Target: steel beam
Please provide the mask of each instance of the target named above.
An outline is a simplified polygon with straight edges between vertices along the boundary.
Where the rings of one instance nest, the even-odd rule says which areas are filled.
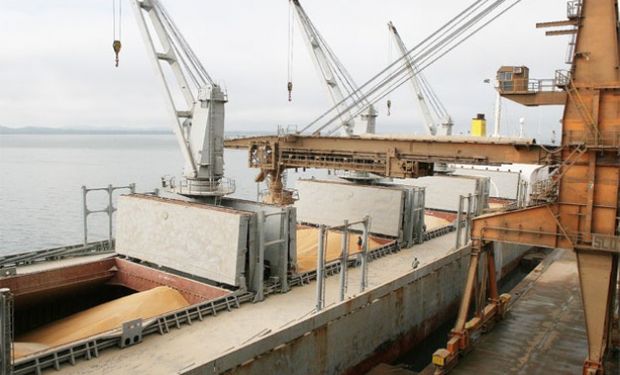
[[[493,165],[518,163],[527,164],[545,164],[555,161],[551,149],[536,144],[534,140],[485,138],[456,136],[444,137],[389,137],[375,136],[353,137],[333,137],[288,135],[286,136],[262,136],[227,140],[224,145],[228,148],[249,149],[249,167],[259,168],[265,171],[275,171],[279,168],[323,168],[369,172],[390,177],[417,177],[432,174],[432,164],[438,162]]]
[[[570,249],[576,251],[588,342],[588,351],[582,374],[599,375],[604,374],[604,359],[610,344],[614,301],[618,296],[618,253],[615,242],[618,237],[620,188],[620,92],[618,64],[620,60],[617,27],[618,21],[617,0],[583,0],[576,42],[576,51],[571,78],[567,84],[562,132],[561,161],[558,171],[550,182],[550,193],[556,193],[556,203],[482,216],[475,219],[472,225],[473,250],[471,263],[460,313],[446,349],[437,350],[433,359],[440,373],[456,363],[459,354],[469,349],[469,337],[485,319],[501,315],[502,297],[498,303],[491,297],[489,305],[467,322],[470,301],[476,290],[485,290],[477,286],[475,269],[480,261],[480,253],[493,241],[532,245],[541,247]]]
[[[501,98],[502,97],[525,106],[534,106],[557,105],[565,105],[567,97],[566,92],[560,91],[551,91],[549,92],[530,92],[519,94],[501,94]]]

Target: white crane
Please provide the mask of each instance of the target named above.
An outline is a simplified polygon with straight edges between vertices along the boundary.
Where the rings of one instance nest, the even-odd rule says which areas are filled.
[[[224,177],[223,168],[225,104],[227,100],[227,95],[206,71],[193,51],[159,0],[131,0],[135,15],[149,54],[159,76],[168,100],[170,119],[174,124],[174,132],[182,152],[185,164],[183,175],[184,179],[178,184],[171,182],[170,187],[178,193],[189,196],[221,196],[234,192],[234,182]],[[164,65],[170,66],[174,78],[164,75]]]
[[[414,61],[393,23],[389,21],[388,27],[393,37],[395,44],[404,58],[404,63],[409,71],[410,79],[420,110],[423,115],[426,127],[430,135],[451,135],[453,124],[452,120],[446,109],[435,93],[426,79]]]
[[[351,76],[323,38],[308,16],[298,0],[289,0],[300,26],[303,31],[303,36],[318,73],[324,83],[330,98],[336,107],[341,121],[341,135],[350,136],[354,134],[374,133],[377,113],[373,106],[365,100]],[[364,109],[358,118],[350,115],[351,111],[360,110],[363,106]],[[358,102],[353,109],[349,106],[354,101]],[[345,96],[352,99],[345,101]]]
[[[523,0],[474,0],[473,2],[442,26],[428,36],[414,47],[407,51],[406,56],[414,62],[420,72],[470,38],[498,18],[519,4]],[[301,129],[299,133],[310,132],[314,135],[318,135],[326,129],[338,129],[341,125],[343,111],[347,111],[348,118],[353,118],[369,108],[359,104],[363,101],[370,104],[374,104],[383,99],[396,89],[410,80],[411,72],[407,65],[405,55],[393,62],[376,74],[369,80],[348,96]]]

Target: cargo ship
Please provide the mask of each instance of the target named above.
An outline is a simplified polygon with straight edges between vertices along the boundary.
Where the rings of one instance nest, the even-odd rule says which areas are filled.
[[[381,348],[397,344],[403,352],[432,333],[434,329],[454,316],[461,292],[468,255],[466,225],[475,210],[489,210],[491,206],[516,204],[521,173],[480,170],[477,176],[471,176],[471,169],[463,169],[463,175],[428,177],[428,187],[411,185],[416,180],[364,185],[338,180],[297,180],[298,202],[286,207],[230,198],[196,199],[127,193],[119,198],[116,236],[113,249],[100,243],[27,253],[1,259],[5,276],[0,281],[0,287],[10,289],[14,308],[14,374],[30,374],[54,368],[69,373],[127,372],[172,373],[181,372],[220,373],[229,371],[255,373],[336,373],[369,366],[368,358],[383,354]],[[458,214],[459,199],[487,192],[491,179],[490,174],[498,185],[515,185],[509,196],[472,199],[470,208]],[[498,275],[509,273],[529,248],[504,244],[503,258],[498,258]],[[323,352],[320,362],[303,360],[303,356]],[[345,349],[336,343],[357,343],[354,350]]]
[[[618,272],[618,204],[620,131],[612,109],[617,107],[618,71],[610,68],[609,52],[591,41],[605,31],[617,62],[618,13],[616,0],[569,1],[569,20],[540,26],[570,26],[576,41],[571,75],[558,75],[547,92],[542,85],[531,87],[527,67],[501,67],[498,73],[499,93],[527,105],[567,104],[561,147],[538,145],[534,139],[484,138],[485,117],[475,117],[471,129],[480,136],[452,136],[446,121],[446,134],[421,137],[372,135],[375,114],[371,104],[342,122],[342,106],[349,100],[372,102],[384,87],[419,69],[424,60],[407,51],[385,71],[389,76],[360,99],[358,89],[318,119],[319,128],[309,135],[303,130],[227,141],[226,147],[247,149],[249,166],[260,169],[257,180],[268,184],[262,203],[230,197],[236,185],[224,176],[224,107],[228,95],[210,78],[158,0],[136,0],[131,3],[170,102],[170,115],[185,164],[183,179],[163,181],[163,191],[140,195],[133,190],[112,203],[112,186],[107,214],[116,216],[115,239],[3,257],[0,261],[0,362],[5,373],[26,374],[58,371],[69,374],[121,373],[246,374],[355,374],[368,372],[381,362],[392,362],[457,316],[446,347],[432,354],[432,370],[442,374],[453,368],[479,337],[505,316],[512,297],[498,293],[497,282],[514,269],[527,252],[538,247],[574,250],[579,272],[589,350],[583,370],[586,374],[604,374],[604,353],[616,344]],[[516,3],[501,0],[487,8],[470,7],[446,26],[456,32],[471,30],[471,24],[501,15]],[[296,182],[296,191],[285,187],[286,169],[344,170],[344,179],[304,179]],[[545,173],[537,169],[534,177],[490,167],[510,163],[545,165]],[[187,106],[178,108],[162,66],[171,67]],[[428,51],[448,51],[453,47],[446,38]],[[599,121],[587,121],[594,102],[603,103],[594,111]],[[562,258],[555,250],[549,263]],[[597,84],[587,87],[583,75]],[[458,165],[484,166],[469,170]]]

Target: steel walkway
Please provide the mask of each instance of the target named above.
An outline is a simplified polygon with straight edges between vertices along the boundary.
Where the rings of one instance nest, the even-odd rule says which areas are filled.
[[[529,275],[511,292],[515,299],[505,320],[499,322],[491,332],[482,336],[471,352],[461,359],[450,375],[477,374],[578,374],[582,373],[583,359],[587,351],[587,346],[583,311],[579,287],[577,266],[574,253],[569,251],[555,250]]]

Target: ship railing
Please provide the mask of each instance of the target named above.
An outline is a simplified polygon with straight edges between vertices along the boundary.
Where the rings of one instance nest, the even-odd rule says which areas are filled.
[[[224,177],[209,179],[195,179],[197,180],[183,178],[178,181],[173,177],[169,178],[162,178],[162,187],[169,189],[181,195],[194,196],[222,196],[231,194],[236,191],[236,185],[235,180]]]
[[[589,131],[583,131],[567,130],[565,133],[565,142],[570,145],[582,145],[593,148],[614,149],[618,149],[620,153],[620,130],[604,130],[594,134]]]
[[[278,125],[277,132],[277,136],[282,136],[294,134],[299,134],[297,125],[285,125],[287,126]]]
[[[123,339],[126,334],[121,327],[99,335],[24,357],[13,362],[13,375],[39,374],[44,370],[52,368],[60,370],[62,364],[69,362],[73,365],[80,359],[90,359],[98,357],[101,350],[112,347],[123,347],[128,346]],[[196,304],[189,307],[171,312],[158,317],[141,321],[140,331],[135,333],[141,337],[149,334],[158,333],[162,335],[169,332],[174,328],[179,328],[183,325],[202,320],[209,316],[214,316],[221,311],[230,311],[235,308],[239,308],[241,304],[252,300],[254,294],[244,291],[240,291],[215,299]],[[136,344],[141,340],[134,340],[131,345]]]
[[[463,245],[467,245],[471,238],[471,223],[476,209],[475,208],[478,204],[473,200],[478,200],[477,194],[470,194],[466,195],[459,195],[459,200],[457,212],[457,217],[454,226],[456,231],[455,244],[455,248],[458,249]],[[463,236],[463,231],[464,233],[464,239]]]
[[[557,81],[555,78],[551,79],[527,79],[515,79],[498,81],[498,89],[501,94],[527,94],[543,92],[557,92],[561,91],[561,88],[564,83],[563,81]]]
[[[371,262],[378,259],[398,252],[402,249],[398,241],[394,240],[382,246],[368,251],[368,261]],[[310,271],[299,273],[294,273],[289,276],[289,286],[299,286],[306,285],[315,280],[317,275],[316,270],[310,270]],[[340,273],[343,263],[342,259],[336,259],[325,263],[325,276],[331,276]],[[359,267],[361,264],[361,256],[359,254],[349,257],[346,262],[347,267]],[[442,231],[444,235],[454,230],[452,226],[436,230],[426,238],[429,239],[436,238]]]
[[[10,276],[10,268],[41,262],[75,257],[114,253],[115,242],[107,240],[102,241],[92,242],[86,245],[80,244],[40,250],[23,253],[13,254],[0,257],[0,269],[2,269],[2,276]]]
[[[13,295],[8,288],[2,288],[0,291],[0,374],[7,375],[13,374],[12,368],[14,328],[14,300]]]
[[[114,204],[114,192],[121,190],[126,190],[133,194],[135,192],[136,186],[134,182],[125,186],[114,186],[110,184],[106,187],[89,188],[85,186],[82,186],[83,217],[83,244],[86,246],[89,242],[88,236],[89,232],[88,227],[88,216],[92,214],[103,213],[108,216],[108,240],[112,245],[113,239],[113,215],[117,210]],[[107,193],[107,200],[106,198],[107,206],[101,209],[90,209],[88,203],[88,194],[97,191],[103,191]]]

